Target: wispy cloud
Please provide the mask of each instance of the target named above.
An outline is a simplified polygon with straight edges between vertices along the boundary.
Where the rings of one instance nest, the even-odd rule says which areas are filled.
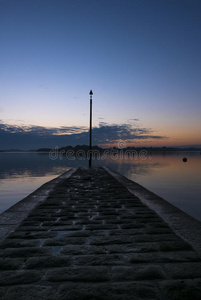
[[[88,144],[89,136],[88,127],[82,126],[63,126],[56,128],[50,128],[41,126],[27,125],[10,125],[0,122],[0,149],[9,149],[13,148],[28,149],[36,149],[42,147],[49,147],[54,148],[55,146],[62,147],[60,146],[83,144]],[[137,128],[130,124],[109,124],[105,122],[100,122],[98,127],[93,127],[93,145],[112,145],[116,143],[120,140],[123,140],[130,143],[141,140],[155,140],[167,138],[167,137],[154,134],[153,130],[149,128]]]
[[[132,118],[134,119],[130,119],[127,121],[139,121],[139,118]]]

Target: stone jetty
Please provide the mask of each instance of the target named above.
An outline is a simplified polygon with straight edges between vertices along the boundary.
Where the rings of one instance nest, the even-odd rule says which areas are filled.
[[[154,299],[169,300],[201,299],[201,261],[200,248],[201,230],[200,223],[177,209],[159,197],[115,172],[106,168],[97,168],[88,169],[80,168],[71,170],[62,176],[42,187],[37,191],[5,212],[0,217],[0,231],[1,235],[0,250],[0,300],[39,300],[43,299],[52,300],[62,299],[69,300],[113,300]]]

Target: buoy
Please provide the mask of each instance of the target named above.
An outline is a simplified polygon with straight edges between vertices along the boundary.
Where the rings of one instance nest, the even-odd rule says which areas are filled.
[[[185,156],[183,159],[183,162],[187,162],[187,158]]]

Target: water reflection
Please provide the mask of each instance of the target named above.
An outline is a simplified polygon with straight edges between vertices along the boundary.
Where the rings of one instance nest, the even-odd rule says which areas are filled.
[[[149,161],[126,164],[122,163],[117,165],[113,165],[114,169],[123,174],[130,179],[144,186],[162,197],[179,208],[201,221],[201,158],[200,153],[183,153],[185,152],[177,153],[171,153],[169,154],[155,154],[149,157]],[[185,155],[188,159],[186,163],[182,162]]]
[[[0,153],[0,178],[13,178],[17,176],[29,177],[34,176],[46,176],[46,174],[59,174],[57,173],[65,169],[65,167],[68,167],[68,162],[65,163],[61,161],[54,161],[50,159],[48,153],[43,154],[37,153]]]
[[[138,158],[132,160],[127,157],[119,157],[112,159],[109,155],[102,160],[93,160],[93,166],[105,165],[124,175],[130,179],[144,186],[164,198],[171,203],[190,214],[201,221],[201,157],[200,153],[186,153],[182,152],[158,153],[147,154],[146,160]],[[48,154],[34,153],[0,153],[0,213],[32,192],[44,183],[52,179],[65,172],[69,167],[88,166],[88,161],[85,159],[77,159],[69,160],[65,157],[54,160],[50,159]],[[186,163],[183,162],[184,155],[188,159]]]
[[[4,211],[14,204],[18,201],[24,198],[36,189],[46,182],[51,180],[56,177],[68,170],[68,163],[64,164],[63,162],[55,162],[50,160],[48,154],[28,153],[0,153],[0,213]]]

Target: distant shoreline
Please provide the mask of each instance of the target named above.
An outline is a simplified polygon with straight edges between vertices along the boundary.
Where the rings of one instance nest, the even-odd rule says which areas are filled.
[[[132,147],[118,148],[116,147],[104,148],[97,146],[93,146],[92,148],[93,152],[95,150],[100,152],[100,153],[105,151],[105,150],[118,152],[119,151],[124,152],[132,150],[134,150],[137,152],[144,150],[148,151],[149,153],[156,152],[163,152],[161,153],[168,152],[201,152],[201,147]],[[12,149],[0,150],[0,153],[48,153],[51,151],[56,151],[65,153],[66,152],[70,150],[73,150],[76,154],[76,152],[81,150],[85,152],[89,151],[89,146],[85,145],[78,145],[76,146],[69,146],[58,148],[57,146],[55,149],[49,148],[42,148],[31,150]]]

